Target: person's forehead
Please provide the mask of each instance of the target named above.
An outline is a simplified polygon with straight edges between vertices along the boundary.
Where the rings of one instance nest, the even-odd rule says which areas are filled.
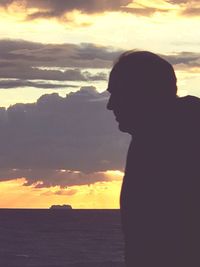
[[[115,83],[111,82],[108,83],[107,91],[110,93],[112,93],[118,91],[118,89]]]
[[[109,76],[108,85],[107,91],[111,92],[110,93],[114,90],[120,89],[118,88],[120,83],[120,78],[122,78],[118,75],[115,75],[117,74],[112,71],[114,70],[112,70]]]

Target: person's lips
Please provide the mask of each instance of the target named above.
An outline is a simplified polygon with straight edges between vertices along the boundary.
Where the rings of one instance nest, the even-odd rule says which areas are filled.
[[[118,123],[119,121],[119,116],[116,116],[115,114],[115,119]]]

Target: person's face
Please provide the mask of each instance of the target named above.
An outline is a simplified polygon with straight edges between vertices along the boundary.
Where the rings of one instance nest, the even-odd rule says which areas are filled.
[[[133,71],[132,69],[119,69],[113,68],[110,74],[108,85],[108,90],[110,93],[110,97],[107,106],[108,109],[113,111],[114,114],[119,125],[119,129],[124,132],[127,132],[131,134],[135,133],[137,131],[139,132],[146,131],[151,128],[156,126],[163,116],[168,113],[168,109],[170,105],[173,105],[175,98],[167,97],[159,92],[158,84],[162,85],[162,81],[158,81],[159,77],[154,80],[149,78],[150,69],[144,73],[140,70]]]
[[[108,90],[110,94],[110,97],[108,102],[107,107],[108,110],[112,110],[116,118],[116,120],[119,124],[119,129],[123,132],[127,132],[132,134],[134,130],[138,127],[140,120],[141,112],[140,107],[141,102],[140,104],[141,99],[135,95],[135,96],[131,93],[128,94],[126,89],[123,85],[119,76],[118,77],[112,73],[111,74],[109,80],[108,86]],[[134,90],[134,88],[131,89]]]
[[[107,110],[112,110],[116,118],[116,120],[119,124],[119,129],[123,132],[127,132],[131,134],[137,131],[142,131],[148,127],[156,116],[156,113],[158,113],[157,104],[155,100],[147,94],[143,87],[141,87],[141,81],[138,81],[136,77],[135,82],[133,77],[130,82],[126,83],[127,82],[122,82],[122,78],[114,72],[111,72],[108,85],[108,89],[110,96],[107,106]]]

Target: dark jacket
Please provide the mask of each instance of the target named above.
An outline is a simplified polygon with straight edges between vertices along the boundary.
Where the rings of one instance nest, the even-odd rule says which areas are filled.
[[[164,112],[159,115],[142,134],[133,135],[133,139],[129,148],[125,173],[120,197],[122,225],[125,238],[125,250],[127,266],[142,266],[167,267],[188,266],[200,266],[200,221],[199,217],[200,209],[200,125],[200,99],[192,96],[188,96],[181,98],[177,98],[175,102]]]

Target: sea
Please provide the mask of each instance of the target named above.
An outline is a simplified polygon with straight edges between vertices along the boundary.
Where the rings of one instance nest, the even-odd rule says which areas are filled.
[[[121,231],[120,218],[120,214],[119,210],[76,210],[30,209],[0,209],[0,267],[92,267],[124,267],[124,245],[123,236]]]

